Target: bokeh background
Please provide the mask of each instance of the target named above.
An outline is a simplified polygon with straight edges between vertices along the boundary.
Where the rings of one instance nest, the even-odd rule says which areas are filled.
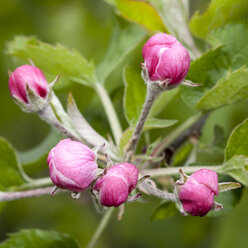
[[[12,0],[1,1],[0,12],[0,135],[7,139],[17,150],[22,159],[27,161],[26,171],[33,177],[48,175],[47,166],[44,157],[34,166],[39,167],[39,173],[33,173],[32,164],[34,153],[25,151],[33,149],[50,134],[52,142],[56,143],[61,138],[34,114],[24,114],[12,100],[9,95],[7,69],[14,70],[19,63],[5,53],[6,43],[14,38],[16,34],[35,35],[38,39],[52,44],[59,43],[71,49],[76,48],[89,59],[93,59],[96,64],[101,60],[107,47],[114,21],[126,22],[115,14],[114,9],[101,0]],[[243,196],[241,200],[231,212],[217,217],[183,217],[178,214],[163,221],[150,221],[150,215],[159,201],[153,198],[146,198],[147,203],[134,203],[126,206],[125,214],[122,220],[117,222],[115,213],[99,241],[96,247],[105,248],[115,247],[122,248],[159,248],[172,247],[227,248],[231,247],[246,248],[248,243],[247,227],[248,219],[248,191],[244,189],[239,191]],[[84,195],[80,200],[71,199],[67,193],[50,198],[46,196],[0,204],[0,241],[6,239],[8,233],[17,231],[24,228],[37,228],[60,231],[72,235],[82,247],[86,245],[102,217],[95,210],[91,200],[88,195]],[[109,133],[109,126],[99,100],[95,95],[92,89],[76,84],[69,88],[63,87],[56,92],[64,103],[69,90],[72,92],[81,111],[93,126],[102,134]],[[241,103],[218,109],[212,113],[203,130],[202,141],[207,143],[212,141],[214,125],[219,125],[224,128],[226,137],[228,137],[232,129],[248,116],[247,103]],[[107,81],[107,87],[121,120],[123,127],[128,127],[123,114],[122,100],[123,90],[122,71],[123,67],[129,60],[137,64],[141,63],[141,52],[142,44],[130,54],[130,55],[109,77]],[[160,114],[161,118],[184,120],[193,113],[192,109],[186,106],[181,99],[176,99]],[[191,12],[198,10],[202,11],[208,6],[209,0],[193,0],[191,4]],[[161,131],[155,131],[154,137],[161,135]]]

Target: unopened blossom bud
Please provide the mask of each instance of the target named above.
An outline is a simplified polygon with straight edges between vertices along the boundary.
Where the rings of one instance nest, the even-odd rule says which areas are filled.
[[[95,161],[95,155],[89,147],[79,142],[68,139],[64,139],[57,144],[49,153],[47,160],[49,167],[50,177],[53,182],[57,187],[70,190],[74,192],[79,192],[84,190],[96,179],[97,175],[97,169],[98,167]]]
[[[210,211],[214,204],[214,195],[218,195],[218,177],[216,172],[211,170],[205,169],[200,169],[192,174],[183,185],[179,187],[179,198],[182,204],[184,211],[194,216],[204,216]]]
[[[175,85],[181,82],[185,77],[188,72],[190,65],[190,57],[188,52],[180,42],[174,37],[170,35],[163,33],[159,33],[151,37],[145,44],[142,51],[144,62],[143,67],[147,72],[149,81],[154,81],[165,82],[166,86],[170,86]]]
[[[122,164],[117,164],[108,169],[106,174],[98,179],[93,189],[98,192],[101,204],[108,207],[112,206],[117,207],[123,203],[128,199],[128,195],[136,186],[138,178],[138,171],[137,167],[131,164],[127,163],[120,163]]]
[[[16,101],[24,110],[31,111],[36,111],[43,108],[45,104],[45,100],[49,92],[49,87],[46,79],[42,71],[38,68],[32,65],[22,65],[15,70],[10,76],[9,81],[9,88],[11,95]]]

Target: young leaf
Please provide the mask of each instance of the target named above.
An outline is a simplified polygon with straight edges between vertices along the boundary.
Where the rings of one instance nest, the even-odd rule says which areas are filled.
[[[239,188],[242,186],[238,183],[236,182],[225,182],[223,183],[219,183],[218,187],[219,191],[220,192],[224,192]]]
[[[248,26],[240,22],[240,24],[229,24],[212,32],[209,40],[212,44],[214,48],[208,51],[198,59],[192,63],[190,70],[187,76],[188,79],[194,82],[202,84],[202,87],[194,88],[181,87],[182,91],[182,96],[185,102],[194,108],[199,103],[202,97],[206,94],[216,85],[219,80],[225,80],[238,69],[244,70],[243,66],[248,64],[248,47],[247,43],[248,35]],[[241,97],[242,93],[238,93],[233,99],[224,99],[222,94],[222,102],[212,107],[220,107],[226,104],[233,103],[245,99],[245,96]],[[233,90],[233,85],[237,86],[236,82],[229,88]],[[205,105],[203,110],[207,109]],[[211,110],[210,105],[208,110]]]
[[[155,33],[156,31],[165,32],[166,32],[166,29],[160,16],[157,12],[153,7],[153,6],[148,3],[143,1],[129,0],[104,0],[115,7],[122,16],[128,20],[129,20],[138,24],[143,27],[150,33]]]
[[[177,123],[179,121],[175,120],[158,119],[154,118],[148,118],[145,123],[144,126],[144,131],[146,131],[157,128],[164,128],[169,127]]]
[[[224,163],[217,171],[226,174],[227,174],[232,177],[236,180],[240,182],[246,186],[248,186],[248,157],[241,155],[235,155],[229,160]]]
[[[229,160],[231,158],[236,155],[241,155],[248,156],[248,138],[247,140],[248,134],[248,119],[246,119],[246,120],[234,128],[234,129],[229,137],[225,151],[225,160]]]
[[[17,36],[15,39],[7,44],[7,53],[11,55],[25,60],[30,59],[34,62],[36,66],[42,69],[49,77],[54,79],[58,74],[62,74],[62,80],[64,79],[77,82],[83,84],[87,86],[91,86],[94,82],[94,64],[86,60],[78,51],[74,50],[71,51],[61,45],[50,46],[50,44],[39,41],[35,37],[31,37]],[[58,85],[62,84],[60,82]]]
[[[217,82],[215,86],[204,95],[198,103],[196,107],[200,110],[206,111],[214,109],[230,104],[242,101],[246,101],[248,98],[248,80],[247,82],[248,74],[248,69],[243,67],[233,72],[227,74],[227,75]]]
[[[10,187],[14,186],[18,186],[24,183],[25,182],[20,170],[20,165],[13,147],[4,138],[0,137],[0,191],[5,191],[9,189]]]
[[[0,248],[24,247],[51,248],[79,248],[78,244],[72,239],[69,235],[53,231],[46,231],[35,229],[31,229],[29,230],[22,230],[17,233],[11,234],[9,234],[9,239],[0,244]]]
[[[214,29],[222,26],[229,22],[232,22],[236,20],[239,20],[247,16],[248,6],[248,2],[243,0],[224,0],[226,1],[218,0],[212,0],[210,5],[206,12],[201,15],[197,12],[195,13],[190,22],[190,28],[193,34],[197,36],[202,38],[206,38],[210,31]]]
[[[173,216],[178,213],[178,211],[175,205],[175,203],[171,202],[164,202],[161,204],[159,204],[153,212],[150,218],[153,221],[160,220],[164,220],[172,216]]]
[[[141,70],[140,68],[140,72],[135,68],[137,67],[129,66],[125,68],[123,77],[124,77],[125,88],[124,99],[124,109],[126,118],[128,121],[130,125],[134,125],[138,120],[140,114],[142,110],[143,105],[145,101],[146,93],[146,86],[142,78],[141,77]]]
[[[211,49],[204,54],[199,58],[192,63],[188,74],[186,78],[196,83],[199,83],[203,86],[193,88],[191,87],[181,86],[181,95],[183,99],[188,105],[192,107],[196,106],[200,99],[204,96],[206,92],[208,92],[223,75],[225,75],[228,69],[228,60],[225,53],[221,50],[221,46],[214,49]]]
[[[246,23],[233,23],[225,25],[225,26],[215,30],[213,30],[208,38],[208,40],[213,46],[218,45],[218,46],[222,46],[222,50],[228,57],[228,62],[233,71],[245,65],[248,66],[248,46],[247,42],[248,38],[248,24]]]
[[[157,118],[148,118],[145,123],[144,126],[143,131],[146,131],[157,128],[165,128],[173,125],[177,123],[177,120],[155,119]],[[132,136],[132,135],[134,131],[135,127],[129,127],[129,128],[125,130],[121,137],[119,146],[121,150],[123,150]]]
[[[83,140],[84,140],[93,147],[98,146],[105,144],[105,146],[102,150],[107,153],[114,160],[118,160],[119,158],[117,154],[116,148],[111,144],[103,137],[94,130],[87,121],[82,115],[78,109],[71,93],[68,96],[68,103],[67,107],[68,111],[68,114],[71,119],[72,123]]]
[[[122,61],[128,54],[129,52],[133,50],[144,37],[144,32],[138,27],[134,25],[130,24],[124,28],[122,29],[118,23],[116,22],[115,26],[113,27],[112,36],[110,40],[109,46],[104,58],[97,67],[96,70],[97,77],[100,82],[104,82],[105,80],[108,76]]]

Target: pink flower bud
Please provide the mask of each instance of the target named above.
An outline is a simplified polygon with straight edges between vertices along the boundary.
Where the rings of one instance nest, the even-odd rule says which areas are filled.
[[[191,175],[183,185],[179,189],[179,198],[182,204],[185,211],[190,214],[194,216],[205,216],[211,209],[214,203],[214,195],[218,195],[218,177],[216,172],[211,170],[205,169],[200,169]]]
[[[190,57],[188,52],[181,43],[177,41],[175,37],[164,33],[160,33],[154,35],[147,41],[143,47],[142,53],[144,60],[144,67],[148,70],[149,79],[152,81],[163,81],[167,80],[167,85],[171,85],[180,83],[185,77],[188,72],[190,65]]]
[[[74,192],[79,192],[84,190],[94,181],[97,176],[97,169],[98,167],[95,161],[95,155],[89,147],[79,142],[68,139],[64,139],[57,144],[49,153],[47,160],[49,166],[50,176],[52,181],[57,187],[70,190]]]
[[[16,98],[21,101],[25,103],[28,103],[27,91],[26,89],[27,85],[28,85],[30,89],[34,91],[37,95],[38,96],[45,99],[48,93],[48,84],[44,75],[42,71],[38,68],[34,66],[30,65],[23,65],[19,67],[11,74],[11,75],[9,79],[9,89],[12,97]]]
[[[136,186],[138,178],[138,169],[134,165],[127,163],[123,163],[121,164],[117,164],[108,169],[106,174],[98,179],[94,187],[94,190],[99,192],[100,201],[102,205],[109,207],[113,206],[117,207],[126,201],[128,197],[128,195]]]

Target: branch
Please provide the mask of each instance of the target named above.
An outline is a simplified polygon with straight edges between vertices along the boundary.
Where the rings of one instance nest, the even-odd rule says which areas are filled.
[[[54,187],[49,187],[45,188],[41,188],[33,190],[24,191],[16,192],[0,192],[0,202],[16,200],[19,199],[32,197],[44,195],[50,195],[53,190]]]

